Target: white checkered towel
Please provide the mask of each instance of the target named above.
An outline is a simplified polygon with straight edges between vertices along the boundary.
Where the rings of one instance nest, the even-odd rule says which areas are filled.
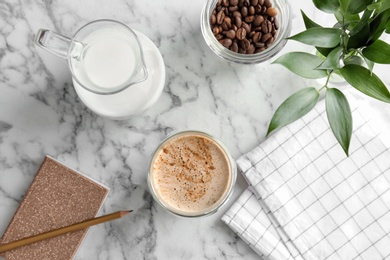
[[[324,101],[320,101],[314,110],[301,119],[281,129],[249,153],[238,159],[237,165],[248,182],[249,187],[221,219],[227,224],[261,256],[267,259],[327,259],[332,260],[365,259],[369,260],[390,259],[390,126],[388,120],[383,120],[379,111],[374,111],[350,94],[347,97],[353,111],[354,130],[350,150],[350,158],[346,156],[333,135],[327,122]]]

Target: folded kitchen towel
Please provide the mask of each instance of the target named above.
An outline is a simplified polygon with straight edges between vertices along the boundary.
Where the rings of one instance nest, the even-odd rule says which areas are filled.
[[[237,166],[249,184],[248,188],[224,215],[222,220],[247,242],[263,259],[370,259],[390,259],[390,126],[388,120],[383,120],[380,111],[375,111],[361,100],[348,93],[347,97],[352,108],[354,129],[350,149],[350,157],[346,156],[332,133],[327,120],[324,100],[320,101],[312,111],[302,118],[278,131],[253,150],[237,160]]]

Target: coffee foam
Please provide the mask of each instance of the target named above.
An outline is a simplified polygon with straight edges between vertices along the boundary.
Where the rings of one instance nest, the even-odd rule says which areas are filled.
[[[212,140],[203,136],[192,134],[191,135],[179,136],[167,142],[155,156],[154,162],[152,166],[151,181],[154,189],[157,195],[163,203],[173,210],[182,214],[192,214],[206,212],[222,199],[227,192],[231,179],[231,171],[229,161],[226,154],[218,144]]]

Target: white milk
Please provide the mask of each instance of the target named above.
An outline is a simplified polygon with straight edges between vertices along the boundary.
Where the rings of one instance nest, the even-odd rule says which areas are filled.
[[[102,116],[117,120],[126,119],[138,115],[142,113],[152,106],[158,99],[164,87],[165,79],[165,66],[161,54],[151,40],[141,33],[136,32],[143,50],[145,63],[148,70],[148,76],[146,80],[133,85],[118,93],[107,95],[102,95],[93,93],[83,88],[73,79],[74,86],[78,95],[85,105],[95,113]],[[113,31],[106,31],[102,37],[96,34],[96,38],[102,38],[108,41],[103,44],[87,50],[86,54],[82,59],[85,63],[84,69],[77,69],[77,71],[83,73],[90,78],[91,83],[98,84],[101,89],[120,84],[135,70],[133,56],[138,59],[137,54],[131,51],[127,42],[115,34],[108,38],[107,35]],[[110,61],[110,62],[95,64],[101,59]],[[108,57],[102,49],[108,49],[109,56]],[[95,51],[97,54],[92,55]],[[113,69],[109,66],[116,67]]]
[[[128,80],[134,71],[135,65],[134,61],[135,57],[132,47],[129,43],[119,38],[112,38],[110,39],[104,39],[92,45],[86,52],[84,59],[84,68],[86,76],[95,84],[103,88],[111,88],[122,84]]]
[[[82,82],[92,88],[105,89],[116,88],[121,85],[127,84],[135,72],[136,66],[139,61],[138,47],[133,39],[126,37],[125,33],[118,29],[113,29],[108,30],[104,29],[95,32],[87,36],[83,41],[85,45],[79,60],[72,59],[72,63],[74,64],[74,71],[78,78],[80,78]]]

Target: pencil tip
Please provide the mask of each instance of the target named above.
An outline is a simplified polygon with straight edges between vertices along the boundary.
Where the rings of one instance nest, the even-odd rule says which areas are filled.
[[[121,211],[120,213],[121,217],[122,217],[128,214],[129,213],[130,213],[134,210],[129,210],[127,211]]]

